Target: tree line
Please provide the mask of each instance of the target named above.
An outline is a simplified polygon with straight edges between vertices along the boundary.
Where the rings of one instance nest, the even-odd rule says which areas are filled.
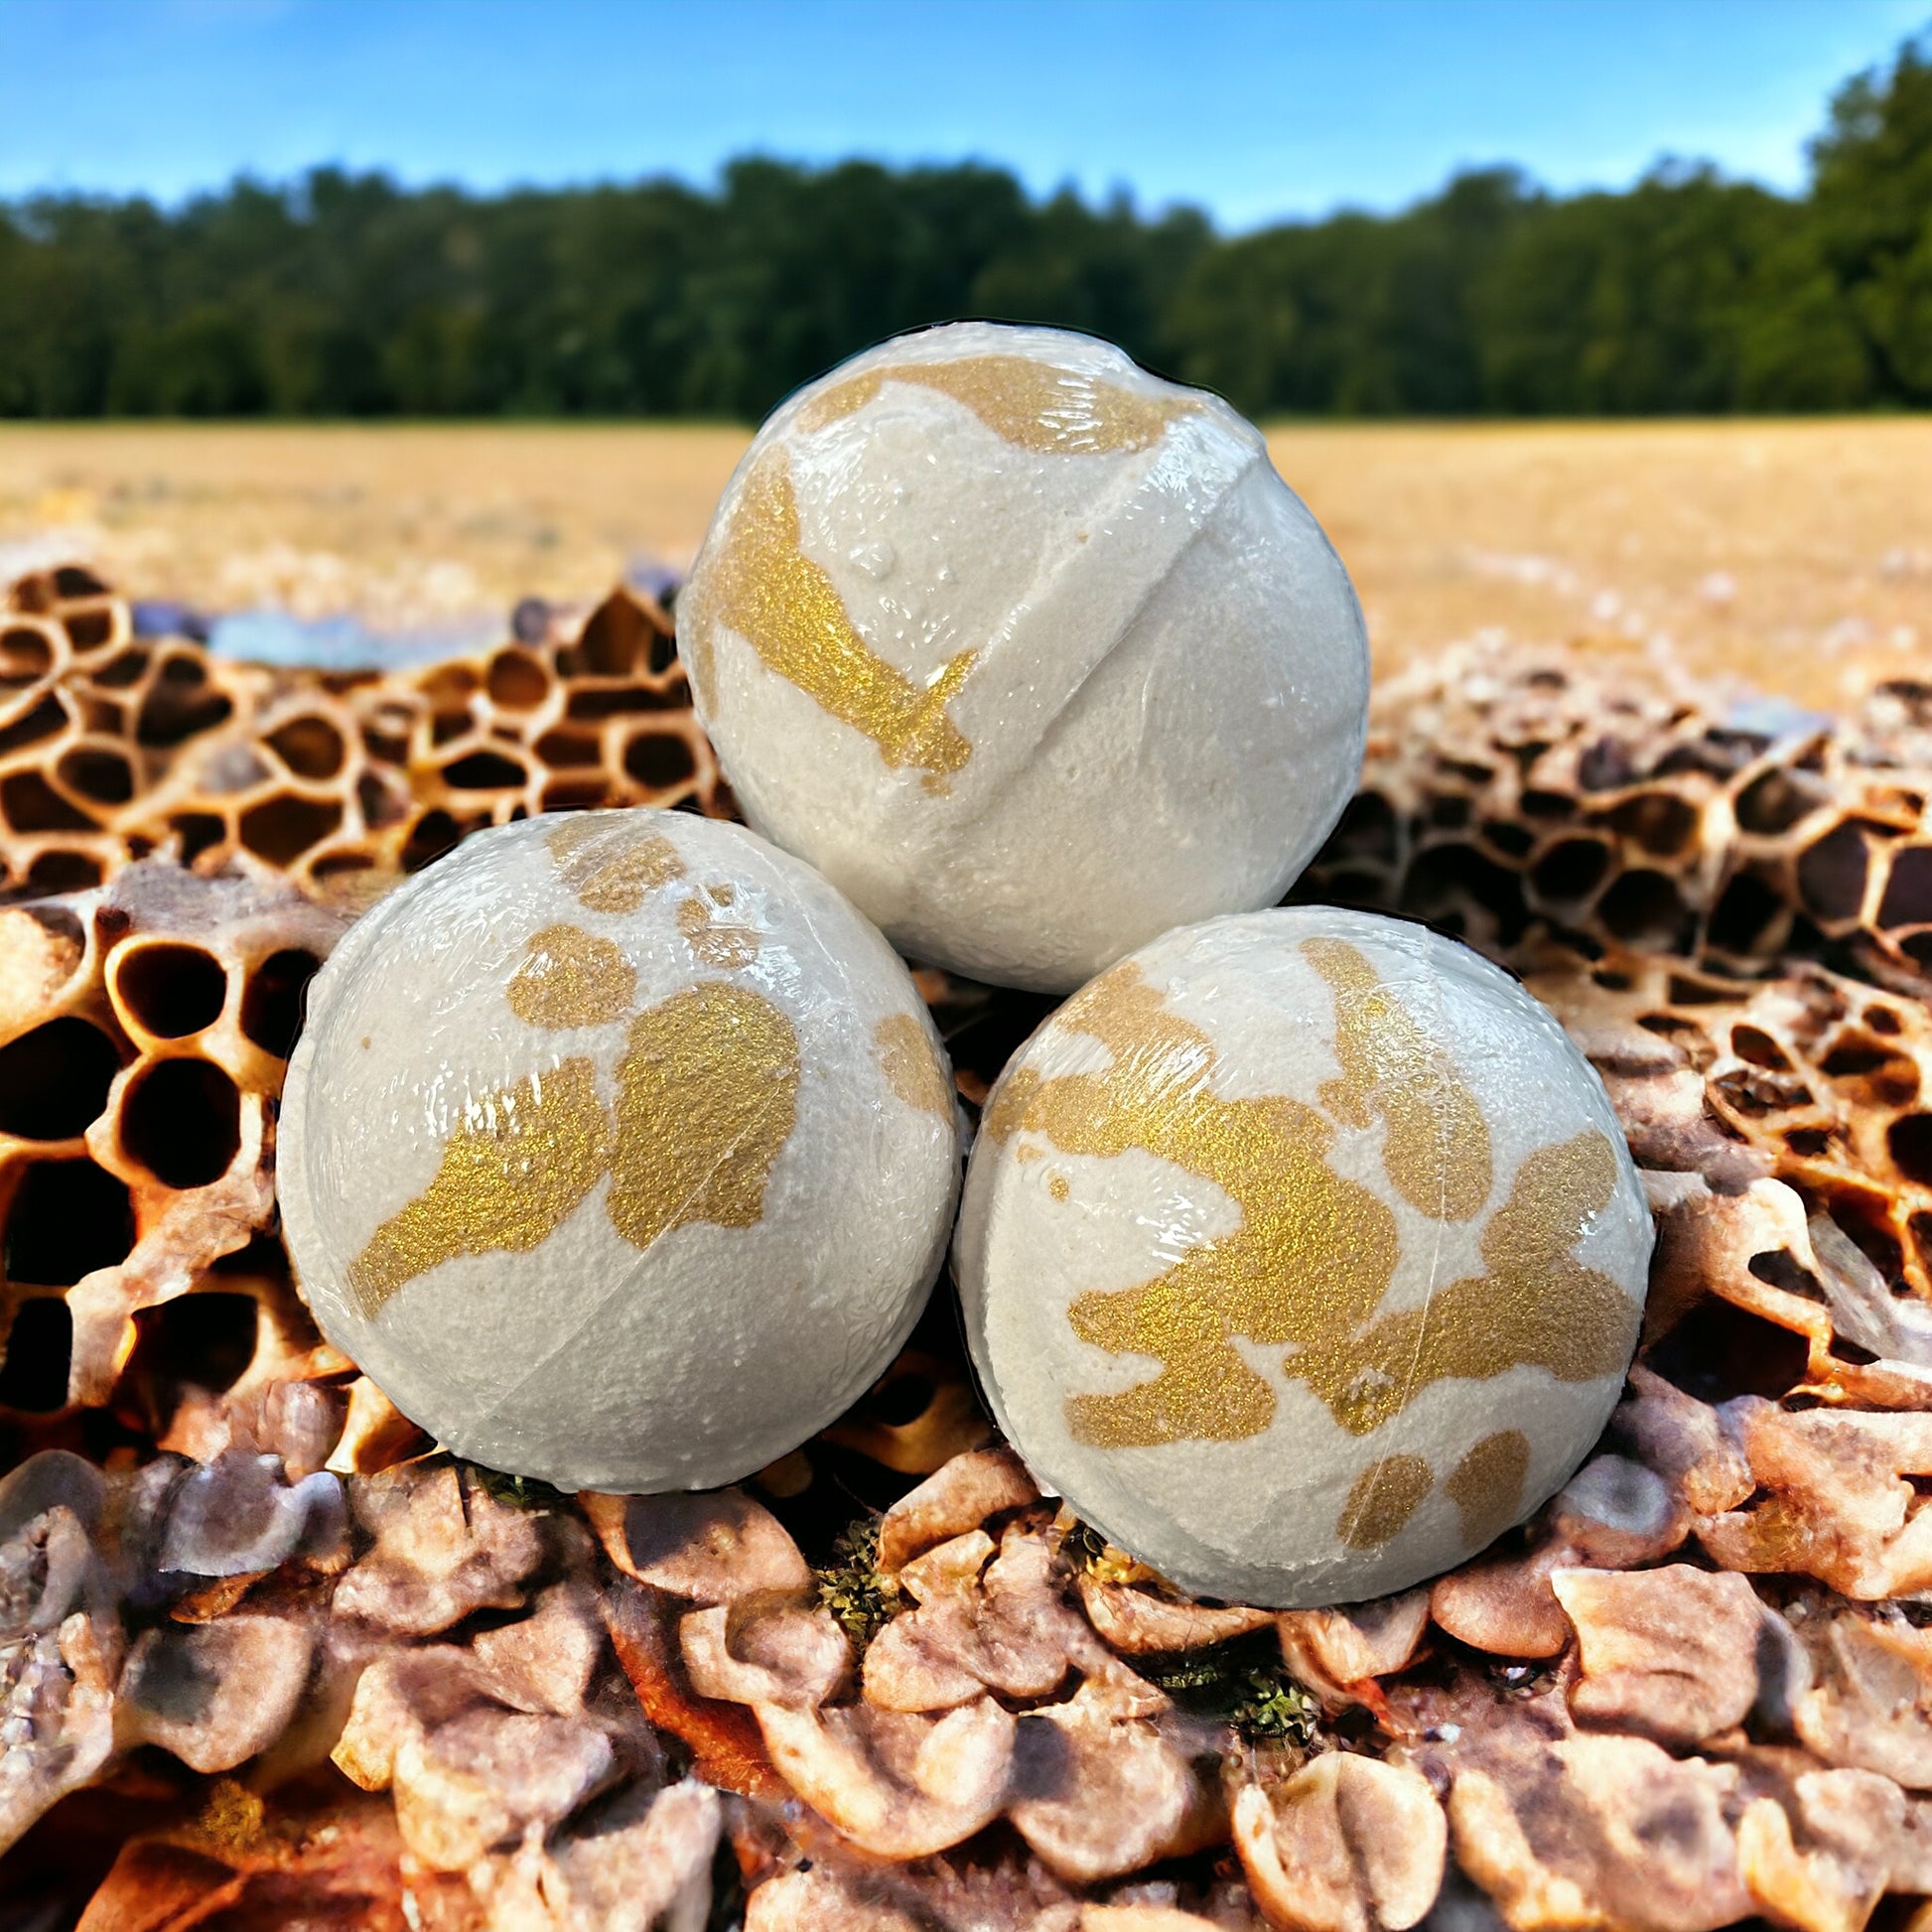
[[[939,318],[985,316],[1047,322],[1110,337],[1151,367],[1220,390],[1250,414],[1464,416],[1842,410],[1932,405],[1932,31],[1839,90],[1815,142],[1806,192],[1784,197],[1698,165],[1662,164],[1629,191],[1553,197],[1510,168],[1461,173],[1439,194],[1391,216],[1350,211],[1226,238],[1190,208],[1144,215],[1124,197],[1096,207],[1068,191],[1035,202],[1007,172],[980,164],[895,170],[857,160],[818,170],[756,157],[731,163],[711,193],[672,181],[479,196],[323,168],[283,187],[244,180],[167,210],[146,200],[48,195],[0,205],[0,416],[643,415],[756,419],[798,382],[878,338]]]

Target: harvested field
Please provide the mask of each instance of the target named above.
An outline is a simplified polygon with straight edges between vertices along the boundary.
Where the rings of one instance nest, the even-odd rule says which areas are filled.
[[[1922,660],[1932,627],[1932,423],[1916,420],[1503,426],[1278,427],[1270,438],[1278,465],[1322,519],[1356,575],[1384,673],[1451,641],[1493,629],[1520,643],[1588,642],[1673,652],[1693,671],[1734,673],[1802,703],[1833,708]],[[0,427],[0,548],[59,529],[120,584],[221,610],[275,602],[309,616],[351,608],[380,621],[428,620],[505,606],[520,595],[593,596],[638,558],[687,561],[747,433],[728,426],[149,426]]]

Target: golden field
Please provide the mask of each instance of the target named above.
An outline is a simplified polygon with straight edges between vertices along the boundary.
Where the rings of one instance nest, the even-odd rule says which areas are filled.
[[[1876,678],[1932,673],[1932,420],[1442,426],[1284,426],[1269,436],[1276,464],[1322,520],[1356,577],[1382,672],[1476,631],[1673,654],[1694,670],[1732,672],[1806,704],[1837,708]],[[130,593],[221,610],[275,603],[308,616],[354,609],[379,621],[410,623],[500,608],[525,594],[581,600],[640,559],[686,563],[748,433],[737,427],[648,425],[247,426],[0,426],[0,559],[67,548],[89,556]]]

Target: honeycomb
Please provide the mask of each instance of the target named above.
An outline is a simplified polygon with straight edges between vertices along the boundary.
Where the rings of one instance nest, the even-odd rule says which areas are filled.
[[[1412,913],[1513,964],[1531,957],[1541,940],[1664,955],[1749,977],[1791,954],[1825,958],[1910,995],[1932,991],[1932,684],[1903,680],[1877,686],[1850,726],[1745,699],[1733,701],[1654,665],[1639,676],[1596,667],[1583,654],[1514,659],[1499,646],[1458,646],[1376,690],[1362,783],[1340,826],[1296,889],[1296,897],[1372,905]]]
[[[1696,1932],[1752,1919],[1817,1932],[1899,1925],[1932,1877],[1932,687],[1886,686],[1844,727],[1567,657],[1465,651],[1380,694],[1361,794],[1303,889],[1430,918],[1520,970],[1603,1074],[1661,1230],[1639,1362],[1599,1449],[1538,1516],[1436,1584],[1380,1602],[1290,1614],[1187,1599],[1038,1493],[979,1408],[943,1297],[875,1390],[825,1434],[739,1488],[699,1497],[565,1497],[441,1454],[315,1332],[293,1288],[273,1209],[274,1109],[307,979],[368,898],[472,830],[537,809],[640,800],[731,812],[655,607],[621,593],[557,634],[425,671],[344,678],[220,664],[188,639],[134,639],[125,607],[80,570],[35,576],[8,594],[0,957],[0,1898],[48,1924],[598,1932],[711,1924],[755,1931],[1405,1932],[1414,1925]],[[918,970],[969,1113],[1051,1002]]]
[[[320,1343],[302,1313],[274,1239],[273,1112],[307,985],[346,921],[248,860],[206,879],[160,857],[121,869],[108,885],[0,909],[0,1234],[5,1246],[0,1417],[37,1434],[75,1408],[106,1406],[125,1370],[145,1381],[172,1358],[232,1354],[256,1382],[271,1380]],[[152,1314],[191,1291],[198,1299],[162,1331]]]
[[[1721,1192],[1772,1177],[1802,1194],[1812,1213],[1830,1216],[1888,1283],[1932,1310],[1932,1017],[1924,1003],[1806,962],[1789,962],[1775,979],[1740,981],[1665,959],[1619,952],[1592,960],[1552,951],[1525,978],[1599,1066],[1641,1165],[1652,1171],[1702,1174]],[[1678,1097],[1692,1094],[1700,1103],[1689,1124]]]
[[[13,584],[0,607],[0,891],[20,898],[102,885],[129,861],[163,849],[202,871],[245,854],[305,889],[356,894],[358,873],[380,878],[419,869],[474,831],[531,813],[596,804],[642,803],[730,814],[731,804],[711,749],[693,717],[667,615],[654,602],[620,589],[567,634],[559,617],[539,639],[398,675],[276,670],[221,661],[189,637],[135,638],[128,606],[79,566],[38,573]]]

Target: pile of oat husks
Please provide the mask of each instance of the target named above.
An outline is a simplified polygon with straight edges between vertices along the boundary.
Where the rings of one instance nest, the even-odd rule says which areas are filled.
[[[561,1496],[440,1454],[317,1334],[292,1288],[273,1203],[274,1107],[306,981],[358,907],[476,828],[539,809],[640,800],[730,812],[658,608],[621,594],[548,634],[408,676],[320,676],[217,664],[187,639],[133,636],[127,607],[80,569],[14,584],[0,616],[0,1180],[6,1354],[0,1373],[0,1925],[109,1932],[362,1926],[387,1932],[1076,1928],[1628,1927],[1690,1932],[1758,1916],[1815,1932],[1857,1932],[1887,1896],[1932,1888],[1932,687],[1890,686],[1843,726],[1735,706],[1563,657],[1470,653],[1382,691],[1362,793],[1304,892],[1420,913],[1523,971],[1603,1071],[1662,1225],[1643,1355],[1599,1451],[1532,1522],[1434,1587],[1339,1610],[1284,1614],[1185,1600],[1036,1493],[976,1407],[944,1302],[860,1409],[738,1491],[647,1499]],[[1047,1003],[923,974],[970,1107]]]

